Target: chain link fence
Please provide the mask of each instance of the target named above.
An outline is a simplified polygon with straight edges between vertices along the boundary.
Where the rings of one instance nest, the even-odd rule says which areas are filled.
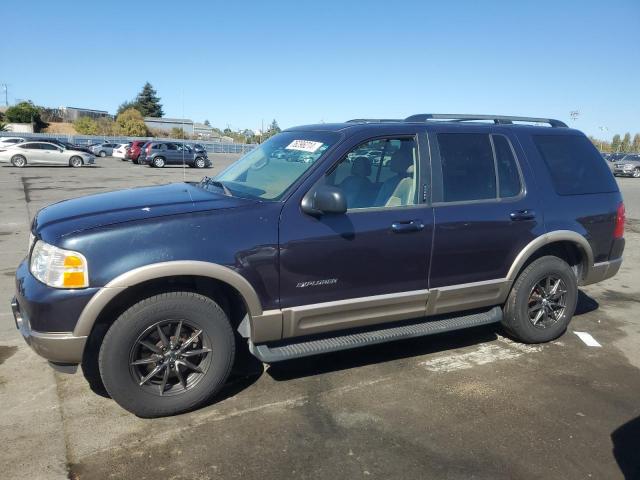
[[[100,143],[127,143],[135,140],[156,141],[169,141],[179,143],[195,144],[196,143],[201,145],[210,153],[226,153],[243,154],[255,148],[256,144],[243,144],[216,142],[201,140],[190,140],[167,138],[141,137],[107,136],[73,135],[58,134],[36,133],[0,132],[0,137],[17,137],[36,140],[38,139],[47,138],[63,141],[78,145],[86,145]]]

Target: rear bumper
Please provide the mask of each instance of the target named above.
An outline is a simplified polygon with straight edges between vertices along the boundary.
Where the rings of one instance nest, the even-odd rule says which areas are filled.
[[[77,337],[70,332],[39,332],[31,329],[29,318],[21,309],[18,300],[14,297],[11,302],[11,306],[16,326],[26,343],[38,354],[51,362],[71,364],[77,364],[81,362],[84,349],[87,340],[87,336]]]
[[[597,263],[592,266],[587,275],[580,283],[580,285],[587,285],[597,283],[612,277],[618,273],[622,263],[622,257],[614,260]]]

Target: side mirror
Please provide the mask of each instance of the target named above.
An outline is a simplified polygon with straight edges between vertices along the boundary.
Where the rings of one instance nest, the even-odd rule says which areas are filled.
[[[310,191],[303,198],[301,204],[302,211],[313,216],[318,216],[324,214],[344,214],[347,210],[347,203],[346,198],[342,190],[334,186],[322,185],[317,188]]]
[[[64,149],[62,147],[60,147],[58,148],[59,152],[62,152],[60,153],[64,152]]]

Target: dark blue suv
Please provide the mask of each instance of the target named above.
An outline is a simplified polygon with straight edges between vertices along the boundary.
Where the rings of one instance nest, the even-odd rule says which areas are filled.
[[[34,219],[28,257],[18,266],[13,310],[18,328],[34,350],[60,369],[97,369],[109,395],[125,408],[144,417],[173,414],[200,406],[221,389],[234,365],[240,340],[248,342],[250,353],[267,363],[498,322],[515,338],[527,343],[546,342],[563,334],[575,310],[579,287],[614,276],[620,267],[624,245],[624,205],[612,173],[587,137],[556,120],[521,117],[421,114],[402,120],[356,120],[344,123],[303,126],[283,131],[244,156],[215,178],[94,195],[58,203],[42,209]]]

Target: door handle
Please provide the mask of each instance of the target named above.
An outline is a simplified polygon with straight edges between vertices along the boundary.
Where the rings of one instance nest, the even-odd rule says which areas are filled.
[[[510,213],[510,217],[512,221],[530,220],[535,219],[536,215],[535,211],[528,209],[524,209],[522,210],[518,210]]]
[[[393,232],[398,233],[403,233],[419,231],[423,230],[425,226],[421,219],[415,219],[417,220],[403,221],[398,221],[393,223],[391,228]]]

